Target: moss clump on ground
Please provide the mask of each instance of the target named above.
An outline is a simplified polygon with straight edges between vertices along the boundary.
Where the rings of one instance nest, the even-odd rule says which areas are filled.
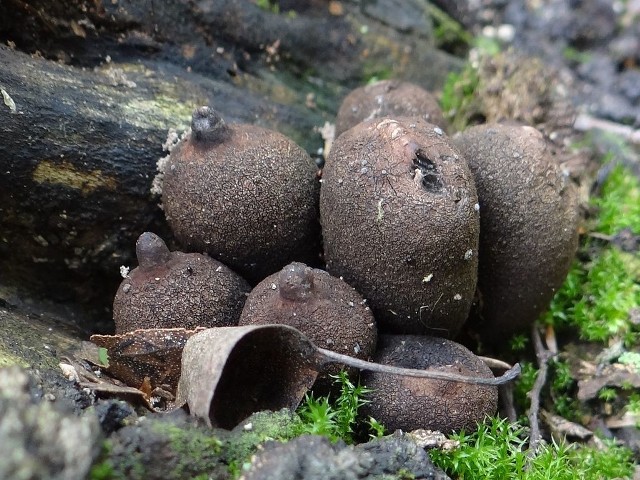
[[[287,441],[297,436],[299,431],[299,418],[286,408],[276,412],[269,412],[265,411],[255,413],[235,429],[243,431],[240,435],[233,435],[222,445],[222,455],[229,466],[230,473],[235,476],[240,474],[244,465],[248,463],[260,444],[269,441]]]
[[[440,99],[440,105],[445,117],[451,126],[451,131],[463,131],[469,124],[473,116],[481,113],[481,106],[476,94],[478,86],[479,80],[477,69],[473,68],[469,63],[459,72],[450,72],[445,82]]]
[[[473,37],[469,31],[445,12],[432,3],[428,3],[426,8],[434,27],[434,35],[437,48],[453,54],[460,55],[466,54],[473,42]]]
[[[597,251],[588,263],[575,262],[564,285],[553,300],[549,310],[544,318],[545,322],[559,328],[576,327],[581,338],[589,341],[606,342],[614,338],[623,338],[626,345],[630,347],[638,343],[638,327],[631,322],[630,313],[631,309],[640,305],[640,279],[634,273],[640,265],[640,259],[635,255],[622,252],[615,246],[609,246]]]
[[[461,432],[450,437],[460,442],[460,446],[452,452],[431,451],[430,455],[435,465],[441,467],[448,475],[458,479],[487,478],[501,478],[531,480],[545,479],[570,480],[578,478],[588,480],[597,480],[605,478],[629,478],[634,473],[630,449],[609,445],[604,451],[589,447],[564,444],[545,444],[535,456],[531,456],[526,447],[527,443],[526,429],[517,423],[509,423],[507,419],[489,418],[472,435]]]
[[[158,434],[165,435],[170,439],[172,450],[178,454],[178,461],[173,465],[172,472],[176,478],[194,478],[193,475],[204,475],[204,478],[208,478],[208,474],[211,473],[220,462],[220,455],[222,451],[222,442],[210,432],[208,432],[198,429],[185,430],[177,426],[169,424],[157,423],[154,429]]]
[[[593,204],[598,210],[596,231],[608,235],[614,235],[625,229],[630,229],[635,235],[640,235],[640,180],[625,166],[618,164],[612,168],[601,188],[600,195],[594,199]]]
[[[191,425],[177,424],[169,420],[147,417],[136,425],[127,426],[122,428],[104,443],[101,458],[92,468],[89,476],[90,480],[151,479],[161,478],[167,480],[189,478],[208,478],[213,475],[226,470],[222,456],[222,443],[215,431]]]
[[[583,243],[582,254],[589,259],[575,262],[564,284],[554,298],[547,313],[543,317],[543,322],[558,328],[575,328],[583,340],[607,343],[613,339],[622,339],[628,348],[639,345],[640,331],[631,319],[630,312],[640,304],[640,257],[637,252],[624,252],[612,242],[604,245],[588,238]],[[640,235],[640,180],[620,164],[611,170],[602,186],[600,195],[592,200],[592,204],[597,210],[597,216],[592,222],[591,230],[603,235],[613,237],[628,229],[632,235]]]
[[[307,434],[323,435],[333,442],[340,440],[352,445],[360,423],[366,423],[373,432],[370,436],[381,436],[385,428],[372,418],[365,421],[358,416],[358,410],[366,401],[366,394],[370,392],[364,386],[353,384],[345,370],[332,377],[340,393],[334,399],[329,396],[319,397],[307,395],[295,414],[286,409],[275,412],[259,412],[254,414],[237,428],[243,430],[242,435],[230,438],[223,446],[223,455],[233,476],[239,476],[244,467],[248,466],[251,457],[262,443],[272,440],[285,442],[293,438]]]

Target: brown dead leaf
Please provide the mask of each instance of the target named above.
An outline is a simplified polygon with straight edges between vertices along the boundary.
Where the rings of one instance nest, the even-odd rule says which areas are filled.
[[[317,375],[317,366],[312,361],[317,352],[312,343],[298,330],[284,325],[260,325],[262,326],[220,327],[207,329],[192,336],[185,345],[182,358],[182,374],[178,386],[176,403],[178,407],[187,404],[192,415],[202,418],[210,425],[230,429],[234,427],[252,413],[261,410],[278,410],[282,408],[296,408],[304,395],[313,384]]]
[[[624,387],[640,388],[640,375],[630,366],[617,363],[612,365],[607,366],[596,376],[578,381],[578,389],[577,398],[581,401],[587,401],[596,397],[601,389],[605,387]]]
[[[90,369],[88,364],[83,360],[65,356],[60,364],[61,368],[66,377],[77,383],[81,388],[85,388],[91,390],[101,397],[125,399],[137,403],[141,404],[150,410],[154,410],[148,398],[142,391],[137,388],[131,387],[124,385],[118,380],[108,377],[98,376],[95,372]]]
[[[549,429],[554,439],[559,442],[564,441],[567,437],[580,439],[581,440],[587,440],[593,436],[593,432],[581,425],[570,421],[560,416],[551,413],[545,410],[541,411],[542,418]]]
[[[119,335],[92,335],[90,340],[99,346],[107,349],[109,360],[109,366],[105,369],[109,374],[122,381],[129,386],[141,389],[147,394],[158,386],[174,394],[180,374],[182,350],[188,338],[197,332],[205,329],[188,330],[181,328],[170,329],[149,329],[137,330]]]
[[[607,419],[605,420],[605,424],[608,428],[613,429],[629,428],[633,428],[640,424],[640,414],[638,414],[627,411],[623,413]]]

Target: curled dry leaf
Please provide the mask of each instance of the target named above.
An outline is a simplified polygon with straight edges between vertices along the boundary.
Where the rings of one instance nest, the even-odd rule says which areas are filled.
[[[285,407],[295,409],[317,377],[317,370],[312,361],[317,350],[303,334],[294,328],[281,325],[260,326],[220,327],[205,330],[190,338],[184,348],[182,360],[182,374],[178,387],[176,402],[177,407],[187,403],[191,414],[204,419],[210,425],[225,428],[232,428],[254,412],[262,410],[278,410]]]
[[[175,405],[179,407],[187,405],[192,415],[202,418],[211,426],[231,429],[254,412],[262,410],[278,410],[282,408],[296,408],[325,365],[332,362],[360,369],[392,374],[484,385],[501,385],[516,378],[520,371],[519,364],[515,365],[500,377],[467,376],[429,368],[421,370],[382,365],[351,357],[317,347],[303,334],[295,328],[284,325],[253,325],[234,327],[220,327],[203,330],[189,338],[184,347],[182,359],[182,375],[179,381]]]
[[[70,380],[76,382],[82,389],[89,389],[99,396],[105,398],[112,398],[125,399],[136,404],[141,404],[151,411],[155,410],[150,401],[149,397],[140,389],[124,385],[117,379],[106,376],[99,376],[91,370],[90,361],[80,357],[77,355],[92,350],[89,346],[90,342],[82,342],[81,348],[72,356],[65,356],[59,365],[62,370],[64,375]],[[99,348],[94,345],[94,349]]]
[[[108,373],[130,386],[147,390],[159,387],[170,392],[175,392],[180,374],[182,349],[190,336],[204,329],[200,328],[189,330],[182,328],[172,328],[168,329],[142,329],[118,335],[91,335],[91,341],[101,347],[106,348],[109,360]]]
[[[627,366],[618,363],[605,367],[600,374],[595,376],[578,381],[578,389],[577,398],[583,402],[596,398],[600,390],[605,387],[618,387],[629,386],[632,388],[640,388],[640,375],[631,368]]]

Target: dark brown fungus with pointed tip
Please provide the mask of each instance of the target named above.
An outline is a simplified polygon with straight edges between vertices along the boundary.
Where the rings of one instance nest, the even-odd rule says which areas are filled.
[[[539,131],[532,127],[489,124],[470,128],[454,137],[454,141],[465,156],[474,175],[479,199],[481,220],[478,288],[480,301],[469,324],[485,342],[496,345],[520,331],[528,331],[530,326],[548,306],[551,299],[566,277],[578,245],[578,212],[576,191],[570,180],[563,175],[550,146]]]
[[[319,187],[316,165],[307,153],[290,139],[277,132],[257,126],[244,124],[226,124],[215,110],[202,106],[193,113],[192,134],[174,148],[164,169],[162,201],[168,223],[180,244],[189,251],[205,252],[228,265],[251,282],[256,283],[292,261],[316,262],[319,255],[318,197]]]
[[[313,269],[299,262],[294,262],[281,270],[278,274],[278,287],[280,296],[284,299],[294,301],[304,301],[310,298],[314,292],[314,274]]]
[[[336,139],[325,164],[321,189],[320,212],[327,269],[332,275],[342,277],[365,297],[374,312],[381,333],[428,334],[453,338],[468,316],[476,286],[479,221],[477,198],[472,176],[464,160],[440,127],[415,118],[387,118],[363,122],[344,133]]]
[[[145,232],[136,240],[136,255],[140,269],[150,269],[165,264],[171,260],[171,253],[163,240],[158,236],[150,232]]]
[[[203,106],[198,108],[193,112],[191,126],[192,134],[196,141],[203,142],[219,143],[225,140],[225,136],[230,132],[224,120],[217,111],[207,106]]]
[[[365,360],[369,360],[375,349],[377,334],[374,316],[359,293],[340,279],[333,277],[323,270],[311,268],[301,263],[294,262],[284,267],[281,271],[266,278],[253,289],[248,297],[238,325],[284,324],[298,329],[319,347]]]
[[[365,417],[371,415],[392,432],[397,429],[408,431],[419,429],[437,430],[446,434],[463,429],[468,432],[474,431],[485,416],[495,414],[497,407],[498,391],[496,386],[468,384],[363,371],[360,383],[373,390],[369,398],[371,402],[362,408],[362,413]],[[438,368],[446,372],[490,378],[494,375],[483,361],[465,347],[452,341],[435,337],[403,335],[381,335],[374,361],[383,364],[415,369]]]
[[[161,328],[180,328],[191,329],[198,327],[231,326],[237,324],[243,306],[250,288],[246,281],[223,264],[203,254],[175,252],[170,252],[162,239],[153,233],[145,232],[139,238],[136,245],[139,266],[133,269],[121,283],[114,300],[113,311],[116,333],[120,334],[138,329]]]
[[[437,100],[432,94],[421,87],[409,82],[397,80],[383,80],[378,82],[357,88],[350,92],[341,103],[336,119],[335,133],[336,137],[345,131],[363,121],[378,118],[389,117],[418,117],[431,123],[437,125],[446,130],[447,125]]]

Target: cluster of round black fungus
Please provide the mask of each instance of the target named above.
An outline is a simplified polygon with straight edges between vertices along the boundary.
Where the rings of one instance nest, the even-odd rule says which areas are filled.
[[[470,330],[491,345],[530,325],[546,307],[565,277],[577,246],[577,208],[574,187],[563,177],[543,136],[531,127],[489,125],[472,128],[450,139],[434,96],[415,85],[397,81],[385,81],[357,89],[346,97],[336,120],[337,135],[320,176],[310,156],[285,135],[252,125],[227,125],[216,111],[204,106],[194,111],[191,134],[177,145],[164,168],[163,209],[177,241],[187,253],[170,252],[162,240],[147,232],[138,239],[139,266],[123,281],[114,301],[114,316],[119,333],[139,328],[215,326],[281,323],[299,329],[321,348],[393,366],[442,370],[468,376],[491,377],[491,370],[472,352],[451,340]],[[470,430],[486,415],[496,413],[497,387],[367,372],[361,380],[375,392],[367,411],[390,429]],[[323,264],[327,271],[309,267]]]
[[[295,262],[284,267],[281,271],[266,278],[255,287],[248,297],[239,322],[240,325],[284,324],[296,328],[306,335],[316,346],[361,359],[370,360],[376,348],[377,330],[373,314],[363,298],[357,291],[342,280],[330,275],[325,271],[309,267],[301,263]],[[340,370],[340,366],[333,366],[326,369],[325,374],[335,374]],[[327,380],[323,383],[330,383],[325,375],[320,380]]]
[[[363,415],[371,416],[383,424],[390,432],[398,429],[409,431],[419,428],[449,433],[463,429],[468,432],[475,430],[478,422],[482,422],[485,416],[496,412],[498,397],[497,387],[392,375],[365,371],[360,380],[372,391],[369,403],[363,407]],[[462,345],[447,339],[419,335],[381,335],[374,362],[400,367],[419,369],[436,368],[442,371],[470,376],[492,378],[493,374],[483,361]]]
[[[341,277],[366,297],[373,311],[382,333],[426,334],[454,338],[468,316],[476,287],[479,232],[478,200],[472,176],[464,160],[440,127],[418,118],[399,117],[367,120],[346,131],[335,140],[324,167],[320,201],[320,209],[326,265],[329,272]]]
[[[191,135],[176,146],[164,168],[162,203],[167,220],[177,240],[185,250],[207,253],[236,271],[252,283],[256,283],[292,261],[316,262],[319,251],[318,199],[319,184],[316,164],[305,151],[290,139],[275,131],[248,124],[227,125],[216,111],[206,106],[194,111]]]
[[[452,138],[465,157],[474,176],[480,202],[480,253],[478,279],[479,302],[473,312],[470,325],[486,343],[494,345],[509,339],[515,333],[526,330],[548,306],[554,294],[564,281],[578,246],[578,209],[576,189],[563,174],[553,156],[552,150],[539,131],[529,126],[513,126],[495,124],[472,127]]]
[[[116,333],[120,334],[140,329],[167,328],[181,328],[192,329],[199,326],[204,327],[232,326],[237,324],[250,287],[246,281],[224,265],[204,254],[194,253],[170,252],[163,240],[153,233],[145,232],[139,238],[136,245],[136,252],[139,265],[131,271],[121,283],[114,300],[113,311]]]

